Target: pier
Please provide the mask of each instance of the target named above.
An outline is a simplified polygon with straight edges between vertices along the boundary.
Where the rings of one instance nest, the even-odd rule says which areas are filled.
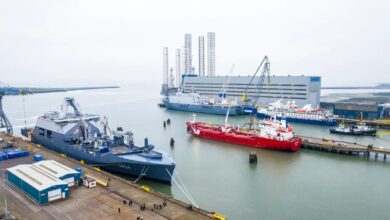
[[[31,94],[46,93],[67,92],[72,91],[87,90],[108,89],[114,89],[121,88],[118,86],[91,86],[89,87],[80,87],[60,88],[43,88],[23,87],[0,87],[0,92],[1,92],[5,95],[22,95]]]
[[[64,155],[32,143],[21,138],[0,133],[0,137],[3,141],[12,143],[15,148],[24,149],[30,151],[30,156],[21,158],[0,161],[1,168],[4,169],[20,164],[33,163],[33,155],[40,154],[44,160],[54,160],[72,168],[82,167],[86,176],[92,176],[102,182],[96,187],[91,189],[81,186],[71,190],[71,196],[67,199],[56,201],[48,205],[40,206],[31,200],[21,192],[8,184],[5,185],[7,197],[9,213],[21,219],[146,219],[215,219],[216,214],[193,206],[158,192],[147,186],[142,186],[131,182],[125,179],[85,164],[81,161],[74,160]],[[2,189],[0,194],[4,193]]]
[[[381,147],[375,147],[371,145],[365,145],[356,143],[339,141],[327,138],[314,138],[312,137],[300,136],[302,139],[302,143],[301,148],[305,149],[314,150],[325,152],[341,154],[350,155],[361,156],[369,158],[372,154],[376,160],[380,158],[379,157],[385,161],[387,159],[387,155],[390,155],[390,149]]]

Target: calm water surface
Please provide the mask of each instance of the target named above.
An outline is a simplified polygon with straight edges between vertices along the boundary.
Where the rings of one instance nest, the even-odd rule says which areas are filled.
[[[77,91],[73,92],[32,95],[23,97],[15,96],[4,98],[4,106],[16,130],[24,126],[24,118],[27,118],[27,125],[34,125],[37,116],[49,110],[58,110],[64,97],[73,95],[81,105],[82,111],[96,113],[108,116],[111,127],[122,126],[133,131],[137,144],[141,145],[144,137],[148,137],[150,142],[170,153],[175,158],[179,176],[197,204],[206,210],[217,211],[226,215],[231,219],[273,219],[277,220],[292,219],[390,219],[390,162],[367,160],[360,157],[344,156],[304,150],[294,153],[289,153],[259,150],[190,137],[186,133],[185,121],[192,120],[192,113],[173,112],[157,107],[159,100],[159,87],[152,88],[136,86],[112,90]],[[330,135],[327,127],[312,126],[295,124],[296,133],[307,136],[328,137],[367,144],[390,147],[390,136],[374,137],[350,137]],[[155,189],[179,199],[190,202],[176,185],[169,186],[149,181],[140,180],[144,184],[150,185]],[[225,117],[198,114],[196,119],[204,121],[223,123]],[[259,161],[257,165],[248,165],[248,153],[256,150]],[[232,117],[229,121],[233,124],[242,124],[247,117]],[[172,121],[171,125],[164,130],[161,123],[169,117]],[[169,146],[169,140],[172,136],[176,141],[174,149]],[[25,112],[23,102],[27,108]]]

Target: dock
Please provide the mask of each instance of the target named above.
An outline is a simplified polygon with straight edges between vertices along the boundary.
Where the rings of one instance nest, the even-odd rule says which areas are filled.
[[[0,92],[1,92],[5,95],[25,95],[30,94],[47,93],[66,92],[73,91],[86,90],[107,89],[114,89],[121,88],[118,86],[91,86],[89,87],[80,87],[60,88],[43,88],[23,87],[0,87]]]
[[[359,156],[370,158],[373,154],[375,159],[382,158],[385,162],[388,154],[390,156],[390,148],[377,147],[370,145],[365,145],[357,143],[347,142],[335,140],[328,138],[316,138],[303,136],[299,136],[302,138],[302,143],[301,148],[305,149],[314,150],[325,152],[341,154]]]
[[[130,181],[99,169],[95,169],[79,161],[70,158],[56,152],[32,143],[27,140],[2,133],[0,133],[0,137],[5,141],[13,142],[14,148],[24,149],[30,151],[30,156],[28,157],[0,161],[1,170],[20,164],[33,163],[33,155],[38,154],[42,155],[43,159],[54,160],[71,168],[82,167],[84,174],[98,178],[102,183],[108,183],[106,187],[98,184],[96,188],[87,188],[83,186],[79,186],[71,191],[69,198],[60,200],[41,206],[35,203],[21,192],[9,184],[5,183],[9,213],[19,219],[109,219],[178,219],[182,220],[191,219],[215,219],[215,213],[198,208],[158,192],[147,186],[143,186],[135,184]],[[0,187],[1,196],[3,196],[3,187]],[[4,207],[4,201],[0,200],[1,207]],[[2,180],[0,185],[4,186]]]

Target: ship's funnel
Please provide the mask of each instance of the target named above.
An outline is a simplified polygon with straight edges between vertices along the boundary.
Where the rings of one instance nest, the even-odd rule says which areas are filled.
[[[144,145],[145,147],[149,146],[148,142],[148,138],[146,137],[144,140]]]

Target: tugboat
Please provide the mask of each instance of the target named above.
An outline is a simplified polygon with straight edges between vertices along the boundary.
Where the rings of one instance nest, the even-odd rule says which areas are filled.
[[[235,144],[247,146],[249,147],[265,149],[281,151],[296,151],[300,149],[302,141],[299,137],[295,136],[293,130],[293,126],[287,126],[285,119],[280,121],[274,118],[270,119],[267,119],[257,122],[252,116],[249,123],[249,127],[245,127],[241,128],[230,125],[227,124],[227,116],[225,120],[225,125],[217,125],[200,122],[195,122],[195,114],[193,121],[187,122],[187,133],[192,135],[198,137],[220,141]]]
[[[64,105],[61,106],[62,111],[49,112],[39,117],[34,128],[26,128],[22,129],[22,135],[30,138],[32,142],[36,143],[72,158],[83,161],[87,164],[113,172],[137,177],[136,182],[142,178],[150,179],[170,184],[172,175],[175,168],[175,163],[171,156],[164,152],[160,149],[148,143],[148,139],[146,137],[142,147],[134,146],[133,135],[130,131],[126,132],[119,126],[115,131],[110,131],[108,125],[108,121],[105,116],[101,121],[99,115],[82,113],[73,98],[65,98]],[[73,108],[73,112],[68,112],[68,107]]]
[[[337,127],[333,128],[330,129],[330,133],[341,134],[347,135],[364,136],[376,136],[376,134],[377,130],[373,128],[368,127],[368,126],[361,122],[360,124],[354,125],[349,126],[344,124],[345,123],[340,123]]]
[[[331,128],[330,131],[332,133],[349,135],[362,136],[376,136],[376,134],[377,130],[373,128],[368,127],[367,125],[363,123],[363,113],[360,113],[360,123],[356,125],[348,126],[343,123],[344,122],[340,123],[337,127],[333,128]]]

